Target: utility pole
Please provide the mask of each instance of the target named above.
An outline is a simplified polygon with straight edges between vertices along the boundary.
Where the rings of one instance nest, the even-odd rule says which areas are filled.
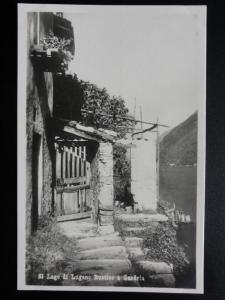
[[[135,120],[136,117],[136,96],[134,99],[134,105],[133,116]]]
[[[140,113],[141,127],[141,131],[143,131],[143,127],[142,118],[142,108],[140,105]],[[141,133],[141,139],[143,139],[143,133]]]
[[[157,122],[156,120],[157,128],[156,126],[157,131],[156,144],[156,180],[157,196],[157,203],[159,203],[159,175],[160,177],[159,172],[159,166],[160,168],[159,162],[160,158],[159,143],[159,127],[158,125],[159,121],[157,116]]]

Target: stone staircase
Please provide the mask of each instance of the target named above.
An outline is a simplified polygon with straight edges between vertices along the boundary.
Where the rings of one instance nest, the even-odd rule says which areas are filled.
[[[74,258],[67,269],[67,273],[81,276],[84,275],[83,280],[79,281],[69,278],[63,282],[63,285],[71,285],[100,286],[139,286],[138,282],[124,281],[123,275],[130,275],[133,273],[131,261],[128,258],[128,254],[126,248],[122,239],[117,232],[114,231],[114,225],[105,225],[98,227],[89,221],[72,221],[59,223],[59,226],[66,235],[77,239],[77,244],[74,253]]]
[[[122,234],[124,243],[127,250],[129,260],[131,261],[133,267],[136,271],[144,276],[145,280],[142,285],[146,287],[175,287],[175,279],[173,273],[172,267],[164,262],[160,262],[150,261],[145,258],[146,254],[149,249],[143,248],[143,239],[139,237],[141,232],[142,233],[148,228],[154,231],[160,222],[165,222],[169,219],[165,215],[157,214],[143,214],[140,213],[136,214],[121,214],[117,215],[118,220],[122,221],[125,225],[122,229]]]
[[[115,232],[113,224],[108,224],[98,227],[89,220],[81,221],[71,221],[58,223],[62,231],[69,237],[76,238],[77,242],[73,259],[67,269],[67,273],[76,276],[80,276],[81,280],[75,280],[70,277],[63,281],[63,285],[84,286],[123,286],[138,287],[142,286],[161,287],[174,287],[175,281],[171,267],[164,262],[159,262],[147,261],[145,258],[145,250],[142,246],[143,240],[137,236],[141,229],[142,231],[144,226],[138,226],[138,220],[144,221],[145,226],[155,225],[160,221],[166,221],[165,216],[159,215],[151,215],[151,216],[139,214],[119,214],[118,219],[129,222],[130,226],[123,228],[123,231],[130,234],[122,238],[119,234],[119,232]]]

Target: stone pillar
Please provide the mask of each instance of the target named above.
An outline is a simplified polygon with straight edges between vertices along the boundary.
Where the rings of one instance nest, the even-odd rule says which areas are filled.
[[[99,178],[99,205],[103,207],[112,207],[113,205],[113,147],[111,143],[101,142],[100,141],[99,148],[99,160],[98,164]]]
[[[141,209],[149,209],[156,210],[157,206],[157,187],[156,164],[156,137],[154,133],[146,133],[143,139],[134,139],[132,142],[133,145],[131,149],[131,191],[134,196],[134,200],[138,203],[138,207]]]

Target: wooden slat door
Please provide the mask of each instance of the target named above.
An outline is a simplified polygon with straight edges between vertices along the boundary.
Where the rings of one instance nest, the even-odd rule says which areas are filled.
[[[89,164],[86,160],[86,145],[79,145],[71,147],[65,146],[61,146],[58,144],[56,144],[56,208],[59,216],[63,216],[63,220],[67,218],[75,218],[80,216],[84,216],[87,211],[87,215],[91,214],[90,213],[90,207],[88,204],[89,202],[87,198],[89,194],[88,192],[90,181],[90,168]]]

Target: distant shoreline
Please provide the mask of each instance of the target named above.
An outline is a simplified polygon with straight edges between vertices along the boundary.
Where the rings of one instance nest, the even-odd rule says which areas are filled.
[[[163,164],[159,166],[161,167],[197,167],[197,163],[191,164],[179,164],[172,163],[168,164]]]

